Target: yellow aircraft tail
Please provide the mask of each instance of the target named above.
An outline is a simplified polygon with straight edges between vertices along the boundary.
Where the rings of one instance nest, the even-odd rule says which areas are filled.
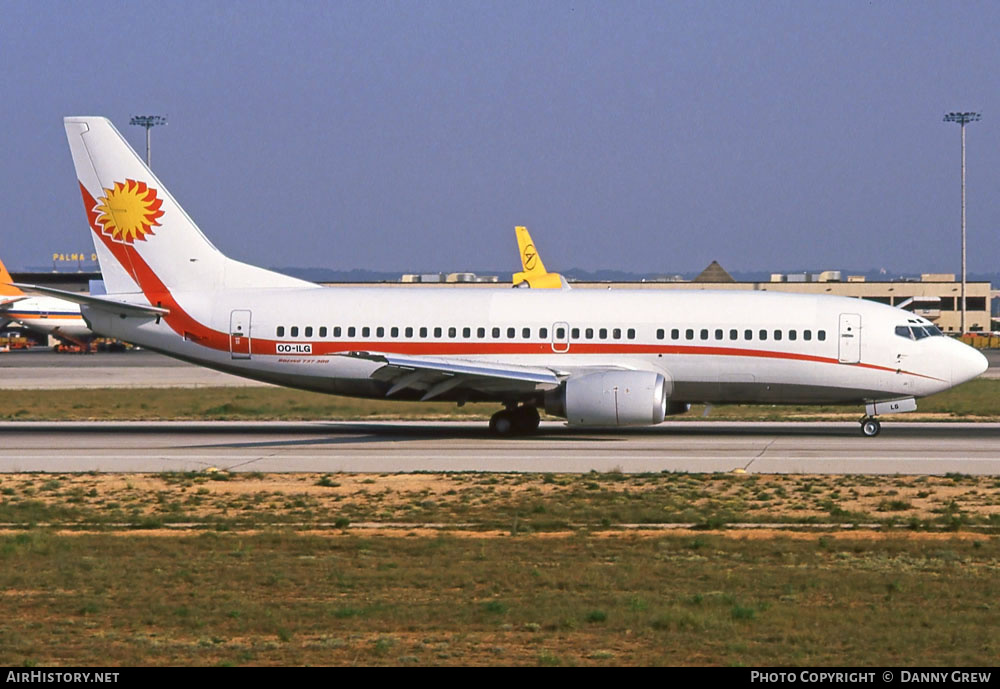
[[[555,289],[568,288],[568,284],[560,274],[547,272],[539,256],[532,239],[526,227],[518,226],[515,230],[523,271],[513,274],[513,283],[515,286],[525,282],[530,287],[536,289]]]
[[[13,280],[10,274],[2,262],[0,260],[0,304],[9,301],[11,297],[21,297],[25,296],[23,292],[12,284]]]

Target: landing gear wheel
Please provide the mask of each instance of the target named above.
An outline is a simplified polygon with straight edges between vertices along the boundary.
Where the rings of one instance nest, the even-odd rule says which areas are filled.
[[[492,434],[498,436],[507,436],[529,434],[538,429],[540,417],[536,407],[529,405],[515,407],[509,407],[494,414],[491,418],[489,428]]]
[[[493,415],[490,420],[489,427],[491,434],[499,436],[509,436],[513,434],[515,429],[515,420],[511,412],[505,409],[498,412]]]
[[[861,430],[864,436],[869,437],[875,437],[881,432],[881,424],[876,418],[866,418],[861,420]]]
[[[537,430],[540,422],[540,415],[535,406],[526,405],[510,410],[514,420],[515,432],[519,434],[530,434]]]

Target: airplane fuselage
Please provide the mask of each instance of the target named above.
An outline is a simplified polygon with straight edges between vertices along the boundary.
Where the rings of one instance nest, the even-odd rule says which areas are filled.
[[[349,352],[373,351],[545,367],[573,373],[590,367],[662,372],[671,384],[670,400],[685,402],[852,403],[931,395],[980,373],[982,355],[945,336],[903,337],[896,328],[921,328],[931,324],[908,312],[859,299],[759,292],[620,290],[525,290],[465,288],[314,288],[299,289],[239,290],[171,294],[181,312],[158,319],[124,319],[82,307],[93,330],[220,370],[256,379],[316,391],[364,397],[384,397],[390,385],[373,377],[380,363],[344,355]],[[509,401],[510,396],[457,389],[441,395],[440,399]],[[395,398],[420,398],[419,391],[401,390]]]
[[[71,340],[87,339],[94,334],[87,326],[82,317],[79,305],[71,302],[49,297],[27,297],[14,303],[0,311],[0,316],[20,323],[30,329],[49,335],[61,336]]]

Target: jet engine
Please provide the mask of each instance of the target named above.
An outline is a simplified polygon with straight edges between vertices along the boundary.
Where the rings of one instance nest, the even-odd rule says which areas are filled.
[[[668,382],[663,374],[646,371],[603,371],[572,376],[558,388],[545,393],[544,407],[547,413],[566,418],[570,425],[596,426],[654,425],[662,422],[668,411],[669,393]],[[670,412],[677,413],[686,411],[686,406],[670,403]]]

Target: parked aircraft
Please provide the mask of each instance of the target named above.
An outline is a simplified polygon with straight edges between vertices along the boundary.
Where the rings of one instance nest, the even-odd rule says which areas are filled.
[[[81,345],[93,337],[93,333],[83,320],[79,303],[52,296],[31,296],[12,284],[12,278],[4,265],[0,261],[0,317],[8,321],[14,321],[32,330],[68,341],[74,344]]]
[[[833,403],[866,405],[861,431],[871,437],[880,431],[878,415],[915,409],[915,398],[946,390],[983,372],[988,364],[980,352],[945,336],[926,319],[882,304],[840,297],[758,292],[554,289],[327,288],[230,259],[214,247],[108,120],[91,117],[69,117],[64,124],[108,295],[86,297],[41,287],[38,291],[81,303],[83,316],[95,331],[218,370],[291,387],[357,397],[496,402],[505,406],[492,417],[489,428],[498,435],[535,430],[541,408],[577,426],[655,425],[692,402]]]
[[[535,289],[569,289],[569,285],[563,276],[557,273],[550,273],[546,270],[528,230],[523,226],[516,226],[515,230],[523,272],[513,273],[512,280],[514,287],[529,287]]]

